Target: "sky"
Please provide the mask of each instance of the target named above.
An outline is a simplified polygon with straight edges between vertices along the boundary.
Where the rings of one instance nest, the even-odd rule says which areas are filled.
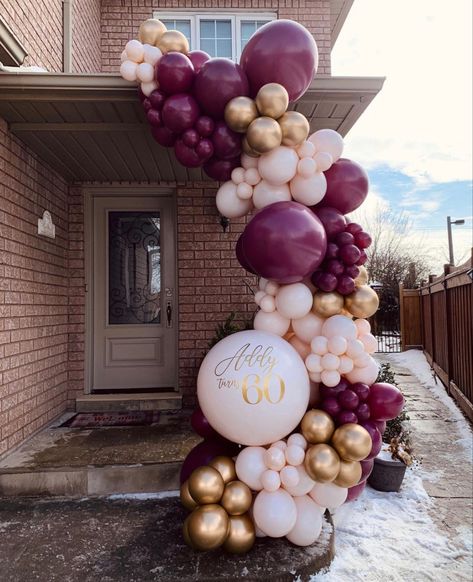
[[[370,176],[371,190],[364,211],[374,215],[377,208],[388,208],[406,216],[409,222],[409,231],[405,242],[426,249],[433,273],[439,273],[448,259],[446,216],[465,220],[465,225],[452,227],[456,264],[467,260],[472,243],[472,0],[356,0],[332,52],[332,75],[337,76],[386,76],[384,87],[346,136],[344,156],[357,161],[365,167]]]

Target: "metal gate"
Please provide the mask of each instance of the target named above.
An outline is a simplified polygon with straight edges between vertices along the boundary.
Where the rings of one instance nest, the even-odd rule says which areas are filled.
[[[375,315],[370,318],[371,327],[372,327],[371,333],[376,337],[378,344],[377,352],[386,353],[401,352],[400,311],[399,297],[392,290],[384,288],[375,288],[380,300],[379,308]]]

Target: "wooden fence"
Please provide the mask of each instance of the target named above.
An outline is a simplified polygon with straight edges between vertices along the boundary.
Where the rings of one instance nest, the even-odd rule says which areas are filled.
[[[446,265],[444,275],[437,277],[430,277],[428,283],[419,289],[400,289],[401,307],[401,340],[402,350],[422,347],[429,362],[447,390],[473,422],[473,299],[472,260],[458,269]]]

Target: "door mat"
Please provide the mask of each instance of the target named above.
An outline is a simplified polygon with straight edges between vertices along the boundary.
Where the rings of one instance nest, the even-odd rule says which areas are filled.
[[[116,426],[148,426],[158,423],[160,411],[132,411],[128,412],[124,411],[122,412],[106,412],[96,413],[92,412],[84,413],[78,413],[61,425],[61,427],[80,428],[115,427]]]

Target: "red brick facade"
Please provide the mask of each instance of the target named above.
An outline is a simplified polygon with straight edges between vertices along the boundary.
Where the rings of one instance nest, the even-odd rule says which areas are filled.
[[[73,408],[75,397],[84,391],[85,303],[84,236],[84,197],[81,185],[69,185],[8,131],[5,122],[0,119],[0,456],[68,408]],[[247,285],[256,282],[242,270],[235,257],[235,242],[244,225],[244,219],[233,221],[227,233],[223,233],[215,206],[215,189],[204,183],[176,185],[179,306],[179,386],[187,406],[194,401],[196,371],[217,325],[233,310],[248,320],[255,306]],[[330,75],[330,2],[302,0],[207,0],[193,1],[162,0],[73,0],[73,72],[117,72],[120,53],[126,41],[135,36],[139,24],[156,10],[212,8],[217,10],[248,9],[276,12],[279,17],[293,18],[303,23],[315,34],[320,52],[319,74]],[[29,53],[25,65],[41,65],[51,71],[62,71],[62,3],[58,0],[0,0],[1,13]],[[37,236],[37,219],[48,209],[56,226],[56,240]]]

